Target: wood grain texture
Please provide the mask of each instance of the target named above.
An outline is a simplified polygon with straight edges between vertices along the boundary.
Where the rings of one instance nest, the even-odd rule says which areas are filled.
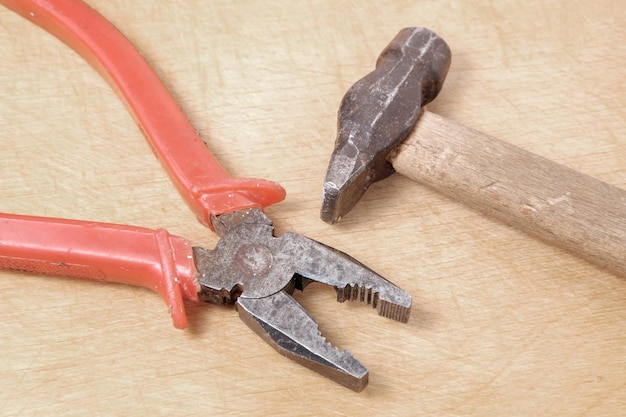
[[[410,135],[394,152],[390,160],[397,172],[431,187],[485,214],[568,251],[601,267],[626,277],[626,191],[608,184],[471,128],[464,126],[428,111],[424,111]]]
[[[626,406],[626,281],[491,219],[398,174],[372,187],[355,209],[336,226],[327,226],[318,216],[324,173],[333,145],[339,101],[349,86],[372,69],[380,51],[403,26],[424,26],[436,30],[452,48],[453,61],[445,86],[430,110],[623,189],[626,185],[626,87],[624,83],[626,23],[622,3],[611,0],[466,2],[457,0],[372,2],[365,4],[321,0],[286,2],[88,0],[135,43],[164,80],[220,161],[234,175],[278,180],[288,191],[287,200],[268,210],[279,232],[295,230],[352,254],[411,293],[415,301],[411,321],[406,325],[385,320],[364,306],[334,303],[334,291],[313,286],[297,297],[316,319],[330,342],[349,350],[370,369],[370,385],[360,394],[353,393],[277,355],[240,321],[235,310],[188,305],[189,330],[174,330],[165,305],[157,295],[139,288],[0,271],[0,414],[8,416],[51,415],[313,415],[423,415],[620,416]],[[217,237],[194,220],[117,97],[90,67],[63,45],[22,19],[0,8],[0,211],[121,223],[166,230],[205,247],[214,247]]]

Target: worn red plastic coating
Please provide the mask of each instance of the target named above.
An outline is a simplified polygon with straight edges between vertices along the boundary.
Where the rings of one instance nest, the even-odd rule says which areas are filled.
[[[87,5],[78,0],[0,0],[2,4],[56,36],[77,52],[93,66],[122,98],[179,192],[202,223],[211,227],[211,216],[251,207],[262,208],[283,200],[286,191],[277,184],[266,180],[233,178],[222,169],[158,77],[136,49],[114,26]],[[4,214],[0,214],[0,268],[118,282],[151,288],[166,300],[176,328],[185,328],[187,323],[183,299],[198,301],[196,271],[189,242],[166,231],[111,224]]]
[[[195,267],[190,243],[185,239],[170,234],[164,229],[153,230],[144,228],[103,223],[6,214],[1,214],[0,219],[0,268],[88,279],[117,282],[150,288],[162,296],[168,305],[175,327],[184,329],[187,324],[183,300],[199,301]]]
[[[247,208],[263,208],[284,200],[285,190],[279,185],[267,180],[231,177],[217,162],[167,89],[147,62],[122,33],[103,17],[83,2],[75,0],[0,0],[2,4],[54,35],[76,51],[102,75],[123,100],[181,195],[202,223],[212,228],[210,215],[218,215]]]

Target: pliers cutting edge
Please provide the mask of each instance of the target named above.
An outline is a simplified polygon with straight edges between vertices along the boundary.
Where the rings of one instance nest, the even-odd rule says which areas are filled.
[[[338,301],[357,300],[371,304],[383,316],[403,322],[408,321],[412,298],[404,291],[344,253],[295,233],[287,233],[275,238],[271,221],[261,210],[284,199],[285,191],[278,184],[263,180],[234,178],[222,169],[160,80],[141,55],[115,27],[86,4],[75,0],[0,0],[2,4],[53,34],[85,58],[111,85],[124,101],[181,195],[200,221],[217,232],[221,238],[213,250],[195,247],[184,238],[172,235],[163,229],[155,230],[131,226],[7,214],[0,214],[0,268],[125,283],[151,288],[165,298],[176,328],[186,328],[186,320],[183,299],[197,302],[202,300],[219,305],[235,304],[242,320],[280,353],[356,391],[362,390],[368,383],[368,370],[348,352],[331,347],[319,332],[317,322],[290,296],[295,289],[302,290],[311,282],[320,282],[336,288]]]

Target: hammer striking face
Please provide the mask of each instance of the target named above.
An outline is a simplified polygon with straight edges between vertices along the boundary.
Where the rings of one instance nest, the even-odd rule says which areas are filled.
[[[395,171],[387,159],[388,154],[410,133],[420,113],[421,107],[436,98],[445,79],[451,60],[451,51],[442,38],[426,28],[404,28],[390,43],[379,56],[374,70],[352,86],[343,98],[338,115],[338,135],[324,183],[321,217],[325,222],[335,223],[354,206],[372,183],[385,178]]]

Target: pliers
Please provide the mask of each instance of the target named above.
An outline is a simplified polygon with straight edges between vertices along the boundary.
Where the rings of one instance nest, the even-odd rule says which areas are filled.
[[[72,277],[119,282],[151,288],[162,296],[168,305],[175,327],[186,328],[186,320],[183,299],[220,305],[234,304],[242,320],[280,353],[356,391],[362,390],[368,383],[368,370],[348,352],[331,347],[319,332],[317,323],[291,296],[295,289],[302,290],[311,282],[319,282],[335,287],[338,301],[357,300],[371,304],[382,316],[403,322],[408,321],[411,307],[410,295],[346,254],[295,233],[287,233],[275,238],[271,221],[262,209],[285,198],[285,191],[280,185],[266,180],[236,178],[229,175],[215,159],[158,77],[143,57],[113,25],[83,2],[75,0],[0,0],[2,4],[56,36],[87,60],[109,83],[123,100],[179,192],[200,222],[217,232],[221,238],[213,250],[193,246],[190,242],[163,229],[155,230],[132,226],[11,214],[0,214],[0,268]]]

